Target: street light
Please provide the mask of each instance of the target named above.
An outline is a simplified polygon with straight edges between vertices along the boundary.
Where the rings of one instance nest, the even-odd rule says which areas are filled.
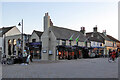
[[[22,26],[22,30],[21,41],[22,52],[23,54],[24,49],[23,45],[24,47],[23,40],[23,18],[21,22],[19,22],[18,26]]]

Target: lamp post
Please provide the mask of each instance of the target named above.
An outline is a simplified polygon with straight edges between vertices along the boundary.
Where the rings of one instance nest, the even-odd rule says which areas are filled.
[[[23,18],[21,22],[19,22],[18,26],[22,26],[22,30],[21,39],[21,44],[22,52],[23,54],[24,49],[23,45],[24,47],[23,40]]]

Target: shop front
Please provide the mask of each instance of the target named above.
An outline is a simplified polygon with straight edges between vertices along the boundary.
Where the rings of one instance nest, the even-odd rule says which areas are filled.
[[[82,58],[82,47],[76,46],[64,46],[60,45],[62,46],[57,46],[58,53],[58,57],[60,60],[63,59],[69,59],[67,60],[75,59],[80,58],[78,59]]]
[[[101,57],[105,56],[104,55],[104,47],[91,47],[89,51],[89,55],[93,53],[94,53],[96,58]]]
[[[68,59],[68,52],[69,52],[67,48],[65,47],[67,46],[64,46],[60,45],[62,46],[57,46],[58,54],[58,58],[59,60],[64,59]]]
[[[105,48],[102,42],[92,41],[91,42],[91,46],[89,52],[89,56],[93,55],[95,55],[91,57],[95,57],[98,58],[99,57],[103,57],[104,56]]]
[[[32,42],[34,43],[29,43],[29,45],[30,55],[31,55],[33,59],[41,59],[41,53],[42,43],[40,42]]]

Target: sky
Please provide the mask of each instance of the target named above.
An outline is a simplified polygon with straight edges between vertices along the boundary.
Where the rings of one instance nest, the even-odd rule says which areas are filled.
[[[67,28],[74,30],[80,31],[80,27],[85,27],[86,32],[92,32],[94,27],[97,25],[98,29],[98,32],[103,32],[101,31],[106,30],[107,34],[108,34],[118,39],[118,2],[2,2],[2,20],[1,27],[12,26],[16,25],[21,31],[21,27],[19,26],[17,26],[19,22],[21,22],[22,18],[24,21],[24,33],[29,34],[31,34],[33,30],[43,31],[43,18],[46,12],[48,12],[52,21],[55,26]]]

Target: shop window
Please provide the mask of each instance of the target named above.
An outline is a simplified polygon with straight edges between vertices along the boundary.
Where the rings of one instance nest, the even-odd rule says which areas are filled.
[[[57,40],[57,44],[59,45],[60,44],[60,40]]]
[[[69,41],[69,45],[71,46],[71,41]]]
[[[85,47],[87,47],[87,42],[85,42]]]
[[[39,53],[39,51],[36,51],[36,53]]]
[[[66,41],[63,40],[62,43],[62,45],[66,45]]]
[[[78,45],[78,42],[76,42],[76,45]]]
[[[102,46],[102,43],[99,45]]]

